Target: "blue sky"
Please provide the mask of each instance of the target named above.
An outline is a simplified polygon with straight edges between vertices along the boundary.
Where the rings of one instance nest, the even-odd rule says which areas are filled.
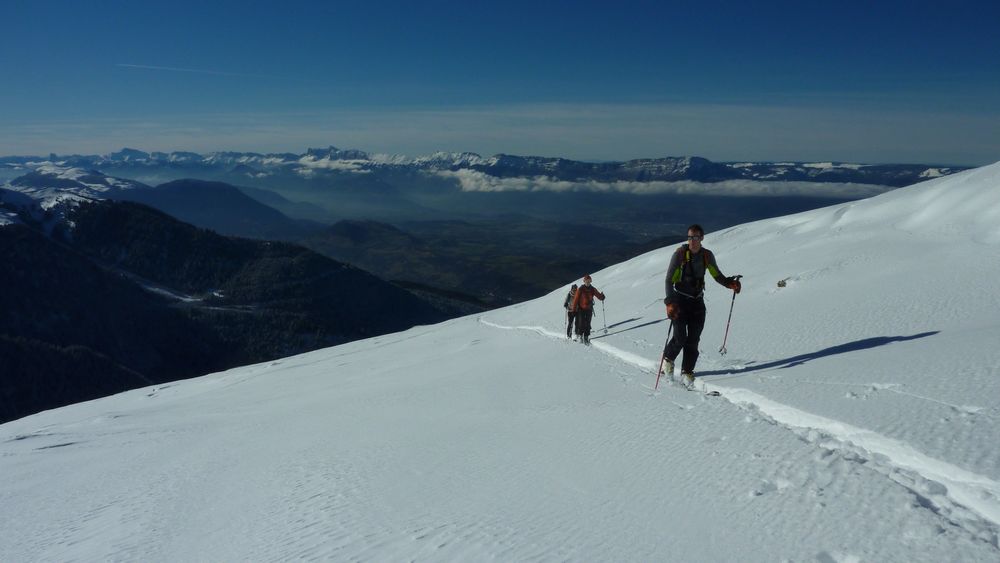
[[[230,150],[303,152],[309,146],[327,146],[416,155],[440,150],[542,155],[594,160],[693,155],[719,160],[826,160],[982,164],[1000,160],[1000,2],[587,2],[338,2],[41,2],[4,0],[0,28],[0,154],[103,153],[127,146],[148,150]]]

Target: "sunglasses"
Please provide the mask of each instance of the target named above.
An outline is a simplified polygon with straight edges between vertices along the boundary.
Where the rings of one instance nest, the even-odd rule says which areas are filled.
[[[694,236],[687,236],[687,240],[697,240],[699,241],[703,239],[703,236],[696,235]]]

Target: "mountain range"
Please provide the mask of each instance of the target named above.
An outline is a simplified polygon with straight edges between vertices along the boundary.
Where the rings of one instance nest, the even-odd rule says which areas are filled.
[[[246,190],[219,182],[187,179],[171,181],[154,187],[132,180],[115,179],[96,171],[47,165],[9,182],[6,192],[6,206],[36,221],[47,232],[66,227],[66,208],[80,202],[99,200],[128,201],[148,205],[184,222],[230,236],[298,243],[338,261],[354,264],[382,278],[403,284],[451,311],[476,312],[490,306],[505,305],[542,294],[555,284],[647,248],[651,241],[634,242],[619,231],[592,226],[545,221],[523,216],[505,216],[475,221],[444,220],[403,222],[396,226],[371,220],[341,220],[330,225],[292,218],[258,200],[283,200],[282,196],[259,189]],[[583,256],[575,256],[566,241],[587,240],[588,252]],[[26,198],[21,206],[14,205],[15,198]]]
[[[230,174],[255,179],[292,174],[304,178],[343,173],[363,174],[375,171],[452,171],[469,170],[500,178],[543,176],[562,181],[638,182],[675,181],[717,182],[729,180],[834,182],[884,185],[898,187],[967,169],[967,167],[912,164],[866,164],[827,162],[715,162],[697,156],[636,159],[622,162],[585,162],[555,157],[523,156],[499,154],[487,158],[471,152],[452,153],[442,152],[418,157],[369,153],[353,149],[344,150],[331,146],[326,148],[312,148],[301,154],[287,153],[217,152],[204,155],[186,151],[150,152],[127,148],[105,155],[80,155],[14,156],[0,157],[0,166],[11,168],[29,167],[42,162],[60,163],[69,166],[108,171],[128,171],[157,170],[167,173]]]
[[[8,420],[42,410],[140,386],[271,359],[448,318],[458,313],[439,299],[433,303],[369,273],[291,243],[229,237],[185,223],[151,207],[121,198],[123,194],[152,194],[162,190],[77,169],[47,169],[19,178],[0,190],[0,248],[4,257],[0,270],[4,291],[0,293],[0,373],[0,420]]]

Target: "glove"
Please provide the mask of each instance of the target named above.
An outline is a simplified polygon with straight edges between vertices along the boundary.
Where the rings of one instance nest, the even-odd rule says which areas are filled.
[[[666,313],[668,318],[672,320],[676,319],[678,314],[678,307],[675,303],[671,302],[666,304]]]
[[[734,276],[727,279],[726,287],[730,288],[737,294],[739,294],[741,290],[741,284],[738,277]]]

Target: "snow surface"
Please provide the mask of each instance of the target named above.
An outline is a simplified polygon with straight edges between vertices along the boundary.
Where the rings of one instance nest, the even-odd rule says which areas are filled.
[[[142,183],[111,177],[99,172],[75,167],[69,167],[45,163],[37,168],[36,172],[52,180],[52,186],[18,185],[11,183],[0,185],[0,202],[10,203],[37,221],[42,223],[45,230],[50,233],[56,224],[65,224],[73,228],[73,223],[67,219],[68,213],[82,202],[105,199],[112,190],[126,190],[147,188]],[[0,225],[12,223],[15,217],[9,213],[10,218],[8,223],[4,223],[0,219]]]
[[[597,314],[592,347],[566,340],[562,323],[565,287],[539,299],[497,311],[49,411],[0,426],[0,561],[267,561],[297,559],[385,561],[1000,561],[1000,314],[1000,163],[863,200],[710,233],[705,242],[727,274],[744,274],[744,291],[737,297],[714,283],[707,290],[709,313],[698,367],[699,389],[722,392],[714,398],[664,383],[654,392],[654,371],[667,330],[662,307],[664,270],[672,248],[663,248],[593,274],[596,285],[609,296]],[[725,357],[718,353],[731,303],[734,310]]]
[[[802,163],[801,166],[805,168],[810,168],[823,170],[840,169],[845,169],[858,170],[864,167],[866,165],[845,163],[821,162],[815,163]]]
[[[20,222],[20,221],[16,213],[1,209],[0,210],[0,226],[15,224]]]
[[[110,191],[140,189],[147,188],[142,184],[134,181],[108,176],[100,172],[74,167],[47,164],[37,167],[36,172],[52,179],[68,181],[73,183],[52,182],[56,187],[21,186],[12,184],[1,186],[9,190],[21,192],[39,202],[42,209],[48,210],[58,208],[67,204],[76,204],[80,202],[107,198]]]
[[[36,172],[56,179],[69,180],[77,183],[81,195],[93,198],[114,189],[122,190],[146,187],[134,181],[111,177],[97,171],[46,163],[36,168]]]

